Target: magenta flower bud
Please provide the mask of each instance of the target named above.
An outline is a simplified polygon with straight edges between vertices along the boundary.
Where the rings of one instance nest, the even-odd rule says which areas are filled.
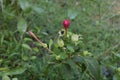
[[[70,24],[70,21],[68,20],[64,20],[63,23],[63,25],[65,29],[69,28]]]

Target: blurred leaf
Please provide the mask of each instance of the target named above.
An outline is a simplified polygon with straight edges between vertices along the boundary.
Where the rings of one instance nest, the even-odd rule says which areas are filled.
[[[100,80],[100,68],[98,62],[93,58],[92,58],[88,57],[90,58],[85,58],[87,69],[94,78],[96,80]]]
[[[27,41],[32,41],[32,39],[30,38],[24,38],[25,43]]]
[[[18,78],[12,78],[12,80],[18,80]]]
[[[11,57],[19,55],[19,53],[12,53],[8,56]]]
[[[0,77],[4,75],[4,73],[2,72],[0,72]]]
[[[27,44],[22,44],[22,47],[25,49],[31,50],[30,46]]]
[[[39,51],[39,50],[36,46],[34,49],[33,47],[33,52],[34,50],[37,54]]]
[[[78,14],[77,11],[70,9],[68,11],[68,17],[71,19],[75,19],[76,18]]]
[[[80,63],[80,64],[85,62],[84,58],[80,56],[74,56],[73,61],[76,63]]]
[[[116,74],[113,76],[113,80],[120,80],[120,75]]]
[[[0,59],[0,63],[4,62],[3,61],[3,59]]]
[[[60,49],[58,49],[58,47],[55,43],[55,48],[53,48],[53,52],[55,52],[57,54],[61,53]]]
[[[22,10],[26,12],[29,12],[31,7],[30,2],[29,4],[28,0],[19,0],[19,3]]]
[[[1,36],[0,43],[0,45],[2,45],[4,41],[4,36],[5,35]]]
[[[24,56],[23,54],[22,58],[25,62],[26,61],[29,59],[28,56]]]
[[[61,59],[63,59],[63,60],[67,58],[69,56],[65,53],[60,53]]]
[[[31,56],[31,60],[34,60],[38,57],[35,56]]]
[[[21,67],[19,68],[12,69],[6,72],[5,74],[9,75],[13,75],[22,74],[24,71],[25,73],[26,68]]]
[[[71,80],[73,76],[73,72],[74,72],[71,67],[71,66],[67,64],[63,64],[65,65],[61,66],[62,70],[62,73],[65,79],[66,80]]]
[[[67,64],[70,64],[68,65],[72,68],[71,69],[75,70],[76,66],[75,62],[73,60],[69,59],[65,62],[67,62]]]
[[[3,1],[4,0],[0,0],[1,9],[3,12],[3,5],[4,7]]]
[[[51,38],[49,41],[49,48],[50,50],[53,43],[53,40]]]
[[[116,57],[120,58],[120,54],[118,53],[113,53]]]
[[[8,20],[10,20],[14,18],[15,18],[16,14],[15,15],[15,10],[14,10],[10,7],[7,6],[4,10],[3,8],[3,12],[2,12],[4,17]]]
[[[71,79],[73,75],[72,74],[73,72],[70,66],[71,65],[65,64],[57,64],[52,67],[56,70],[59,70],[59,75],[63,75],[61,76],[64,77],[64,80],[71,80]]]
[[[24,18],[20,18],[18,21],[17,28],[19,32],[24,33],[26,31],[27,27],[27,23],[25,19]]]
[[[10,80],[9,76],[5,75],[4,77],[3,75],[3,80]]]
[[[44,34],[43,35],[47,36],[48,34],[48,33],[44,31],[40,33]]]
[[[34,6],[32,7],[33,11],[34,11],[39,14],[45,11],[41,8],[37,6]]]
[[[6,71],[10,69],[8,68],[2,67],[4,68],[0,68],[0,71]]]
[[[67,49],[71,52],[74,52],[74,50],[73,46],[69,45],[67,45]]]

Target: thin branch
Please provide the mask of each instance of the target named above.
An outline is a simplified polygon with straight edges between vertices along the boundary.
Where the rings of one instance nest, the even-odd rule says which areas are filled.
[[[35,39],[43,46],[45,44],[39,39],[38,39],[36,35],[31,31],[27,32]],[[53,51],[52,51],[47,47],[43,47],[46,49],[51,53],[53,53]]]

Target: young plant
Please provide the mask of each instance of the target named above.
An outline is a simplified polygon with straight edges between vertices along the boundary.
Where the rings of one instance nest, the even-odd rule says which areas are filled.
[[[46,49],[53,54],[49,54],[49,56],[43,56],[44,60],[45,58],[46,68],[45,66],[43,71],[42,69],[42,75],[44,75],[44,79],[48,79],[52,80],[56,79],[63,80],[61,79],[68,80],[81,80],[85,79],[94,80],[100,80],[100,70],[98,62],[95,60],[93,54],[86,50],[83,50],[82,46],[83,44],[82,39],[83,39],[81,34],[77,34],[69,31],[67,29],[69,28],[70,22],[69,20],[65,20],[63,21],[64,29],[62,29],[57,33],[59,33],[57,38],[53,39],[55,40],[50,39],[49,45],[49,49],[47,46],[45,48],[42,41],[36,37],[36,36],[33,32],[29,31],[29,34],[35,39]],[[67,36],[67,40],[66,38]]]

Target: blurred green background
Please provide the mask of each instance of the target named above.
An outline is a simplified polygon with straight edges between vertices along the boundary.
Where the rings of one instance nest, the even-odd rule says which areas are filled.
[[[20,66],[26,64],[26,62],[22,61],[20,55],[24,54],[26,55],[33,56],[34,54],[27,54],[32,52],[29,51],[21,48],[21,44],[26,42],[25,37],[30,37],[27,32],[29,31],[33,31],[42,41],[48,43],[51,38],[53,39],[59,34],[57,34],[59,30],[63,28],[63,27],[62,23],[64,19],[68,19],[72,22],[71,23],[69,30],[70,31],[75,33],[79,33],[83,35],[83,40],[84,46],[83,44],[83,49],[87,50],[94,54],[98,60],[105,62],[104,65],[106,64],[115,66],[118,65],[120,56],[119,57],[120,51],[120,1],[118,0],[0,0],[0,68],[6,67],[13,68],[20,65]],[[36,53],[35,54],[39,57],[45,54],[42,53],[49,53],[43,49],[39,50],[36,49]],[[118,57],[117,62],[113,54],[117,54]],[[34,65],[34,61],[29,63]],[[29,44],[34,47],[34,45],[29,43],[27,44]],[[23,26],[22,28],[18,28],[19,26]],[[30,76],[29,72],[28,74],[27,72],[27,76]],[[111,79],[104,79],[107,80],[113,80]],[[27,79],[22,79],[25,80],[29,80]],[[18,63],[17,65],[15,64]],[[33,72],[35,71],[34,69]]]

